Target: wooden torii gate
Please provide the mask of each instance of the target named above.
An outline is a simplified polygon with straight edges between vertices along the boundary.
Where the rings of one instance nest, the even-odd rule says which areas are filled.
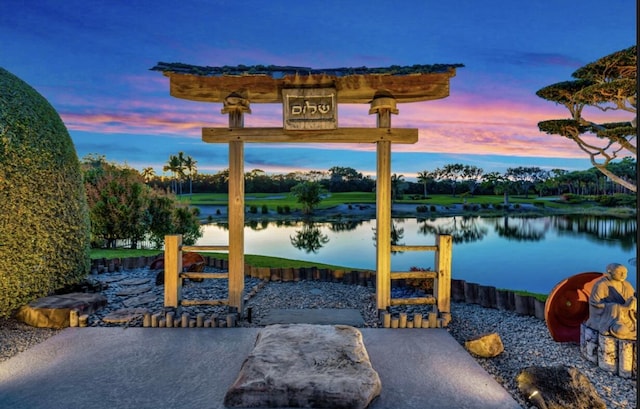
[[[412,144],[418,142],[418,129],[391,128],[391,114],[398,114],[397,103],[425,101],[446,98],[449,94],[449,83],[460,64],[415,65],[406,67],[317,69],[269,66],[204,67],[177,63],[160,63],[151,69],[170,77],[170,94],[175,97],[195,101],[223,103],[222,113],[229,116],[228,128],[202,128],[202,140],[208,143],[229,143],[229,193],[228,204],[229,226],[229,292],[228,305],[243,311],[244,270],[244,143],[375,143],[377,147],[376,188],[376,289],[377,309],[383,310],[390,306],[391,252],[391,143]],[[250,103],[283,103],[284,128],[244,128],[244,114],[251,114]],[[338,128],[338,103],[370,104],[369,114],[377,114],[376,128]],[[439,307],[449,312],[449,288],[440,290]],[[415,246],[430,249],[436,246]]]

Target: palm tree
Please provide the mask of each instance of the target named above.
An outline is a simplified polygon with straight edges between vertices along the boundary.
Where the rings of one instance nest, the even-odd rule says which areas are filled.
[[[406,184],[404,179],[404,175],[398,175],[394,173],[391,177],[391,183],[392,203],[395,202],[396,198],[402,193]]]
[[[426,199],[427,197],[427,183],[435,178],[435,174],[432,172],[426,170],[422,170],[424,171],[418,172],[418,176],[417,178],[418,182],[419,182],[423,183],[424,191],[423,197]]]
[[[151,180],[156,175],[154,170],[153,167],[147,167],[142,170],[141,175],[146,183],[148,184]]]
[[[183,194],[182,193],[182,182],[185,177],[186,177],[185,170],[185,156],[183,151],[178,152],[178,159],[179,165],[176,173],[179,184],[178,183],[179,191],[179,195]]]
[[[184,160],[183,165],[184,165],[184,169],[187,171],[187,175],[189,183],[189,194],[191,197],[192,193],[192,182],[193,178],[197,172],[197,161],[192,158],[191,156],[187,156]]]
[[[172,189],[174,193],[177,193],[177,175],[181,165],[179,157],[174,155],[170,155],[169,160],[165,166],[163,167],[163,171],[167,171],[171,172],[173,176],[172,185]]]

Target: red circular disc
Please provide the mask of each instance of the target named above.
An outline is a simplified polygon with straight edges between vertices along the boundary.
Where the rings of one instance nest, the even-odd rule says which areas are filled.
[[[545,304],[545,321],[553,339],[558,342],[580,342],[580,324],[587,320],[589,312],[588,301],[594,283],[603,276],[603,273],[595,272],[587,272],[574,275],[562,281],[555,286],[551,292]]]

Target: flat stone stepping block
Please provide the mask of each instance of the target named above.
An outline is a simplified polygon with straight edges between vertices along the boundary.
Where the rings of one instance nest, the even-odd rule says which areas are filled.
[[[137,286],[145,284],[149,284],[151,283],[151,279],[145,278],[130,278],[119,282],[119,285],[128,286]]]
[[[324,309],[271,309],[261,321],[261,325],[284,324],[299,324],[336,325],[348,325],[356,327],[364,327],[365,323],[361,313],[356,309],[333,309],[328,308]]]
[[[129,322],[135,319],[143,317],[147,310],[143,308],[125,308],[110,313],[101,319],[106,323],[112,323],[116,324]]]
[[[144,294],[139,296],[130,298],[124,300],[123,303],[125,307],[135,307],[152,303],[158,300],[158,297],[154,294]]]
[[[149,285],[143,285],[145,286],[127,287],[120,290],[115,294],[118,296],[128,296],[140,294],[151,291],[152,287]]]
[[[359,330],[351,326],[339,325],[283,324],[267,326],[258,333],[256,344],[244,362],[236,380],[226,393],[223,404],[228,407],[309,408],[365,409],[380,394],[382,387],[378,374],[372,367]]]
[[[21,321],[33,327],[48,328],[64,328],[70,326],[70,311],[74,309],[78,310],[80,315],[86,314],[90,315],[107,305],[107,299],[104,295],[97,293],[68,293],[70,294],[54,295],[41,298],[21,307],[17,313],[16,318]]]
[[[124,275],[121,275],[120,273],[120,275],[100,276],[98,276],[99,281],[109,284],[109,283],[113,283],[118,282],[123,280],[128,276]]]

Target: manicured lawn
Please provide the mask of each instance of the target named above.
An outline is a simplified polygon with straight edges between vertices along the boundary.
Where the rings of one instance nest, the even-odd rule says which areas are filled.
[[[423,199],[421,195],[417,195],[415,200],[406,195],[395,203],[404,204],[449,206],[466,203],[470,205],[495,205],[504,203],[502,195],[481,195],[477,196],[463,195],[429,195],[427,199]],[[252,193],[246,195],[245,202],[247,206],[255,206],[259,209],[265,204],[270,210],[274,210],[279,206],[288,206],[292,211],[300,206],[293,195],[286,193]],[[325,209],[337,206],[341,204],[353,204],[357,203],[368,204],[376,204],[376,192],[340,192],[327,195],[319,204],[318,209]],[[227,194],[217,193],[197,193],[190,197],[184,196],[182,200],[195,206],[204,205],[212,205],[225,206],[229,203]],[[541,207],[556,208],[569,208],[573,206],[566,203],[560,203],[554,198],[539,199],[531,194],[529,197],[519,196],[510,196],[508,201],[512,204],[536,204]],[[589,204],[582,203],[580,207],[589,207]]]
[[[284,268],[293,268],[308,267],[327,268],[335,270],[343,270],[347,271],[358,270],[362,270],[356,268],[326,264],[290,259],[257,255],[245,254],[245,263],[257,267]],[[91,249],[90,256],[93,259],[109,259],[158,255],[163,254],[163,250],[129,249]],[[220,259],[228,259],[228,253],[206,252],[201,252],[202,255],[208,255]]]

